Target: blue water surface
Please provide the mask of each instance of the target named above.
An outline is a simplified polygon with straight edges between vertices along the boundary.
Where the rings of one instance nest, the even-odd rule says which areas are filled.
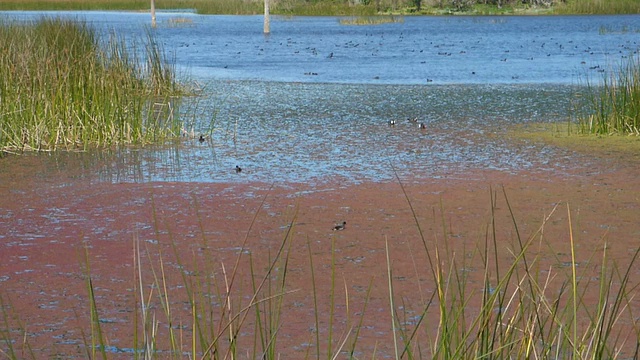
[[[158,27],[150,28],[150,14],[123,12],[1,12],[2,21],[22,21],[44,17],[67,17],[88,22],[105,39],[114,34],[135,42],[144,40],[150,31],[174,63],[182,79],[203,90],[196,107],[185,120],[187,129],[212,135],[204,144],[191,137],[169,147],[119,150],[110,152],[54,155],[58,167],[73,167],[76,162],[91,163],[86,176],[105,181],[246,181],[319,183],[338,179],[349,182],[393,180],[397,174],[413,181],[442,177],[472,177],[475,170],[564,172],[568,164],[589,164],[589,160],[567,150],[531,142],[510,140],[504,131],[512,125],[569,121],[573,102],[587,82],[596,83],[637,54],[640,47],[640,15],[592,16],[407,16],[394,23],[359,26],[341,24],[341,17],[272,17],[270,35],[263,34],[263,16],[224,16],[200,15],[190,12],[158,12]],[[415,117],[428,126],[425,132],[406,119]],[[232,171],[236,164],[244,168],[241,176]],[[397,120],[397,126],[389,127],[388,121]]]
[[[186,12],[161,12],[157,14],[158,25],[152,32],[179,66],[198,79],[258,80],[263,81],[374,84],[485,84],[530,83],[573,84],[590,72],[605,71],[637,52],[640,45],[640,15],[585,16],[398,16],[399,22],[374,25],[341,25],[341,17],[272,17],[270,35],[263,35],[263,16],[232,16],[202,15]],[[43,17],[66,17],[85,21],[104,32],[142,38],[150,27],[149,13],[111,12],[1,12],[0,17],[21,20]]]

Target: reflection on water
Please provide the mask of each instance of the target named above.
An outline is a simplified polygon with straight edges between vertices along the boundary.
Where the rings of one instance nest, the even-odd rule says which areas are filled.
[[[404,22],[371,26],[342,26],[335,17],[279,18],[272,23],[272,36],[262,36],[259,16],[203,16],[186,13],[161,13],[155,35],[194,82],[204,86],[203,96],[183,108],[186,127],[195,129],[196,138],[185,138],[169,147],[42,155],[46,171],[59,171],[102,181],[188,181],[211,182],[242,181],[321,182],[336,178],[351,182],[393,179],[395,169],[403,176],[418,180],[430,177],[457,176],[473,177],[472,169],[494,169],[507,172],[523,170],[562,172],[570,152],[525,142],[508,141],[503,135],[505,126],[519,123],[567,120],[570,101],[579,84],[578,78],[590,74],[598,76],[622,59],[638,51],[637,31],[640,27],[640,16],[554,17],[409,17]],[[96,12],[80,13],[52,13],[46,15],[68,16],[85,19],[103,34],[115,31],[127,36],[143,37],[149,14]],[[37,18],[43,13],[15,12],[0,14],[13,19]],[[189,26],[179,27],[170,21],[177,16],[190,18]],[[428,127],[424,131],[406,119],[416,117]],[[204,142],[197,141],[197,135],[211,131],[211,137]],[[239,175],[232,170],[238,165],[245,170]],[[387,125],[392,119],[399,123],[392,128]]]

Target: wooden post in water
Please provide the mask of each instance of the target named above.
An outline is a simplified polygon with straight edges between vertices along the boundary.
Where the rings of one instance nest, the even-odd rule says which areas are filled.
[[[155,4],[155,0],[151,0],[150,9],[152,21],[152,27],[156,28],[156,21]]]
[[[269,1],[271,0],[264,0],[264,34],[269,34],[270,32],[270,18]]]

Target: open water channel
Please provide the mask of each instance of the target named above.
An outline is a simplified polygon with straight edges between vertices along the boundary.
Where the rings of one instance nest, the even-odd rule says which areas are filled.
[[[186,138],[179,145],[157,149],[125,149],[95,153],[71,153],[40,156],[48,172],[83,168],[81,176],[112,182],[149,181],[157,180],[211,182],[238,181],[321,182],[338,178],[347,181],[386,180],[394,178],[394,171],[416,180],[426,177],[472,176],[472,169],[495,169],[503,171],[562,171],[572,154],[562,149],[505,139],[504,128],[511,124],[568,121],[572,100],[587,82],[596,82],[621,63],[637,55],[640,44],[640,15],[606,16],[402,17],[391,23],[364,26],[344,25],[338,17],[273,17],[270,36],[262,33],[262,16],[206,16],[185,12],[160,12],[157,28],[150,30],[174,61],[181,78],[205,89],[194,113],[187,119],[198,134],[213,129],[212,138],[204,143]],[[112,34],[143,41],[150,26],[150,14],[141,13],[101,12],[3,12],[0,18],[22,21],[44,16],[69,17],[88,22],[105,38]],[[426,131],[406,119],[416,117],[426,125]],[[241,177],[232,170],[237,164],[244,169]],[[387,125],[391,119],[398,122],[394,127]]]

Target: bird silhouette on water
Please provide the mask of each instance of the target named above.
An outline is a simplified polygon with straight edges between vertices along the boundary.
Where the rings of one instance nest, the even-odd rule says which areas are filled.
[[[242,168],[240,168],[237,164],[235,167],[235,171],[236,173],[240,173],[242,172]]]
[[[343,221],[342,223],[335,226],[334,225],[333,231],[340,231],[345,229],[346,225],[346,221]]]

